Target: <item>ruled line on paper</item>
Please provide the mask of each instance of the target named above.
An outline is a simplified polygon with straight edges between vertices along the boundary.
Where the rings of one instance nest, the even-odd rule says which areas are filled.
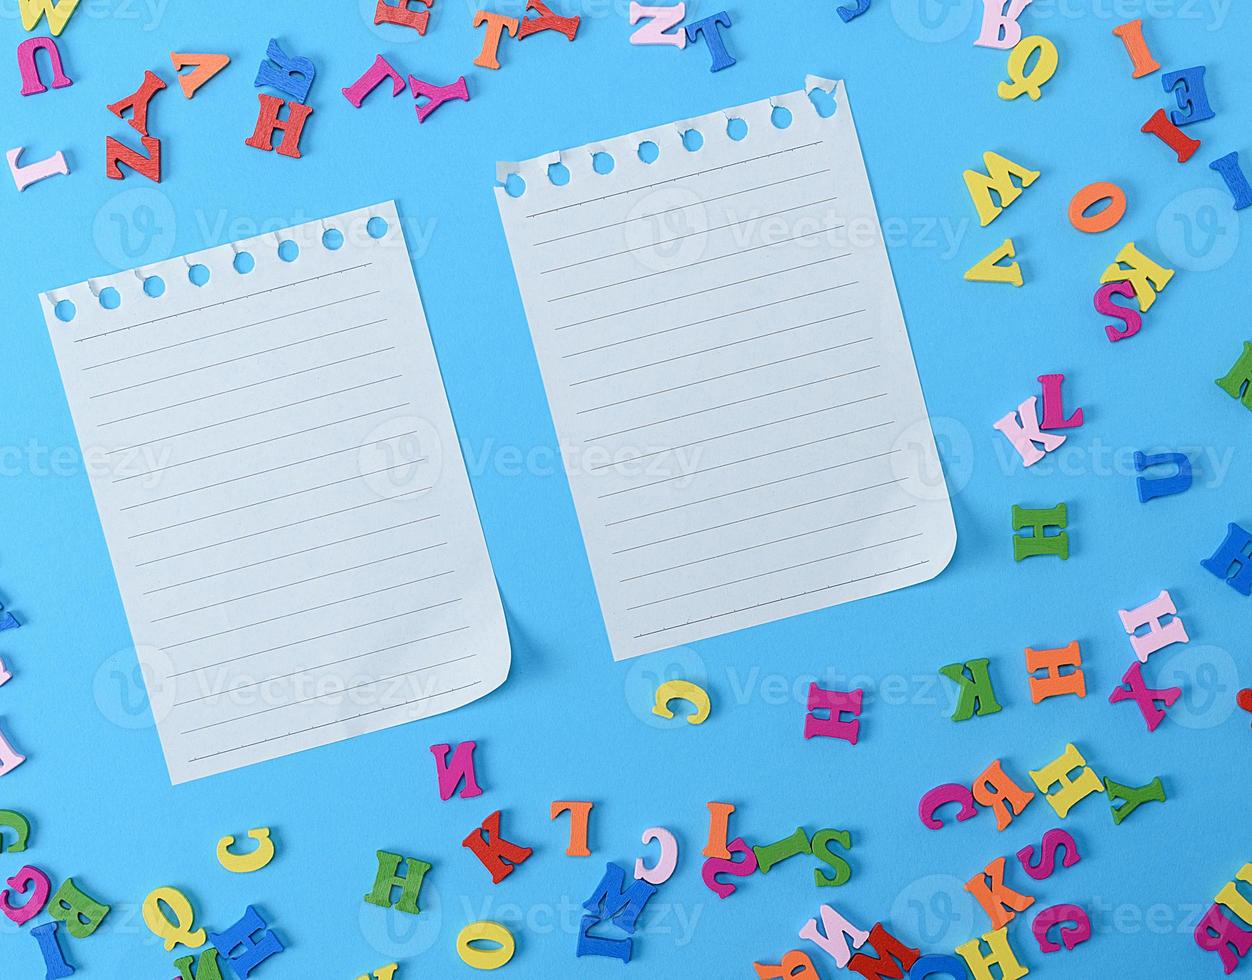
[[[278,615],[277,616],[238,625],[229,629],[184,640],[177,643],[166,644],[165,649],[174,649],[248,629],[316,611],[323,608],[320,604]],[[337,599],[340,604],[367,598],[428,581],[432,577],[426,577],[389,585],[369,592]],[[456,598],[408,612],[418,612],[425,611],[458,601]],[[453,572],[447,571],[433,577],[445,576]]]
[[[317,515],[298,521],[280,525],[233,538],[226,539],[183,551],[137,563],[137,567],[169,560],[227,544],[244,540],[277,530],[282,530],[367,507],[373,507],[420,493],[420,490],[390,498],[379,498],[339,510]],[[436,518],[440,515],[431,515],[429,519]]]
[[[727,349],[760,340],[778,336],[865,312],[864,310],[857,310],[820,320],[808,322],[698,350],[589,378],[579,379],[569,382],[570,387],[609,379],[705,354]],[[784,361],[772,361],[739,369],[731,373],[698,380],[677,387],[687,387],[777,364]],[[872,341],[873,337],[860,339],[806,353],[798,356],[805,357]],[[670,388],[654,394],[663,394],[675,389]],[[584,411],[594,411],[600,408],[584,409]]]
[[[635,485],[601,495],[602,499],[634,491],[643,490],[681,479],[687,479],[692,476],[732,467],[742,463],[762,460],[795,450],[808,448],[838,439],[871,431],[875,429],[893,425],[895,421],[889,420],[875,425],[822,437],[802,443],[776,449],[709,467],[702,470],[682,474],[652,483]]]
[[[244,474],[225,480],[209,484],[204,484],[161,497],[148,498],[142,501],[119,508],[123,512],[179,498],[190,494],[212,489],[217,489],[240,481],[274,473],[296,466],[331,458],[347,452],[359,452],[363,445],[359,442],[353,445],[314,456],[291,461],[272,467]],[[409,430],[396,436],[388,436],[386,440],[377,440],[374,444],[413,434],[418,430]],[[419,457],[405,462],[416,464],[426,461],[426,457]]]
[[[363,568],[371,568],[377,564],[396,561],[397,558],[405,558],[446,546],[448,542],[442,541],[425,547],[392,554],[360,564],[350,564],[346,567],[304,578],[298,578],[293,582],[285,582],[279,586],[272,586],[252,592],[246,592],[241,596],[231,596],[222,600],[171,613],[167,616],[157,616],[153,622],[164,622],[168,620],[179,620],[183,617],[207,610],[213,610],[219,606],[232,606],[236,602],[242,602],[258,596],[268,596],[270,592],[281,592],[286,588],[297,586],[304,586],[310,582],[321,582],[323,578],[331,578],[345,572],[359,572]],[[450,568],[444,571],[403,583],[409,586],[452,574],[456,569]],[[398,586],[388,586],[388,588],[398,588]],[[371,591],[366,596],[375,595]]]
[[[198,402],[231,394],[299,376],[332,367],[394,351],[395,347],[387,347],[304,368],[299,370],[204,395],[167,405],[160,406],[130,415],[101,421],[97,424],[102,427],[121,423],[187,406]]]
[[[82,370],[93,370],[114,365],[138,358],[161,353],[191,344],[219,338],[242,331],[293,317],[321,311],[349,302],[379,295],[380,291],[374,290],[365,293],[327,302],[318,305],[238,326],[214,333],[206,334],[172,344],[137,352],[94,364],[84,366]],[[200,312],[202,307],[190,312]]]
[[[654,242],[602,256],[592,258],[547,270],[543,270],[542,275],[547,275],[583,266],[607,259],[657,248],[695,237],[709,236],[717,232],[734,228],[741,228],[745,225],[792,212],[832,202],[838,198],[833,196],[822,200],[788,208],[762,215],[758,215],[711,228]]]
[[[589,437],[585,442],[596,442],[637,431],[691,418],[714,411],[730,408],[782,394],[788,394],[868,371],[877,369],[881,365],[872,365],[854,372],[827,376],[816,380],[773,390],[710,406],[675,416],[640,423],[624,429]]]
[[[407,407],[411,403],[403,402],[364,413],[283,434],[259,441],[225,449],[217,452],[118,478],[110,482],[117,483],[154,476],[172,469],[201,462],[248,449],[270,444],[281,440],[381,414],[390,412]]]
[[[590,198],[544,211],[532,213],[526,217],[532,218],[557,213],[572,208],[606,201],[643,190],[648,190],[696,177],[718,172],[801,150],[819,146],[818,141],[784,149],[683,175],[598,197]]]
[[[393,705],[386,706],[295,731],[273,736],[253,742],[238,745],[202,756],[191,757],[188,761],[195,762],[265,744],[277,740],[300,736],[333,725],[337,725],[382,712],[389,711],[475,687],[482,682],[477,680],[467,684],[430,695],[419,697]]]
[[[548,302],[557,302],[592,294],[623,285],[631,285],[657,277],[685,271],[715,262],[741,257],[743,255],[805,240],[840,229],[844,225],[835,225],[812,232],[800,234],[785,239],[781,239],[756,246],[738,249],[732,252],[699,260],[688,264],[651,272],[626,279],[595,286],[587,289],[550,298]],[[843,253],[830,258],[844,258],[852,253]],[[740,283],[730,283],[736,285]]]
[[[660,299],[650,303],[567,324],[556,329],[564,329],[604,320],[631,313],[666,305],[682,300],[713,293],[729,287],[747,284],[773,278],[778,275],[807,269],[846,257],[840,254],[784,269],[744,278],[736,281],[724,283],[671,297]]]
[[[711,442],[761,430],[775,425],[779,425],[857,404],[885,397],[887,393],[879,393],[856,401],[829,406],[740,429],[729,432],[707,435],[696,441],[672,446],[631,457],[628,461],[600,464],[589,467],[591,473],[636,462],[639,460],[670,453],[680,449],[706,445]]]
[[[288,678],[314,672],[385,652],[410,646],[431,639],[436,639],[469,629],[468,625],[423,637],[418,637],[395,644],[325,663],[308,666],[286,673],[265,678],[223,690],[176,702],[175,706],[180,706],[214,698],[222,697]],[[472,659],[477,655],[473,653],[429,666],[440,667]]]
[[[264,355],[314,342],[382,323],[386,320],[376,320],[370,322],[340,329],[264,350],[229,358],[177,372],[173,374],[128,385],[107,391],[95,393],[89,396],[93,399],[129,391],[152,384],[187,376],[205,370],[231,363],[250,360]]]
[[[638,544],[612,552],[616,555],[621,555],[715,530],[723,530],[727,528],[755,521],[761,518],[791,512],[822,503],[875,489],[880,489],[901,483],[901,478],[880,483],[872,484],[808,501],[759,513],[727,522],[683,532],[672,536]]]
[[[146,530],[127,536],[133,539],[181,527],[229,514],[236,513],[266,504],[288,499],[346,483],[354,482],[365,476],[377,475],[413,465],[414,460],[405,460],[404,462],[385,468],[364,473],[267,498],[257,501],[172,524]]]
[[[425,518],[388,526],[323,543],[296,551],[270,557],[243,565],[206,574],[146,591],[144,595],[151,595],[240,571],[249,569],[273,562],[314,552],[322,549],[415,525],[429,519]]]
[[[284,709],[331,697],[340,697],[344,694],[401,678],[408,677],[457,662],[472,659],[472,655],[455,661],[446,661],[439,664],[422,666],[411,670],[372,679],[331,692],[306,697],[285,702],[239,716],[223,719],[182,731],[185,735],[207,730],[225,725],[237,724],[262,714]]]
[[[799,300],[845,288],[857,283],[844,283],[806,293],[800,294],[757,306],[734,311],[716,316],[617,341],[595,347],[563,354],[562,358],[587,355],[630,343],[649,339],[697,326],[719,321],[751,312],[756,312]]]
[[[692,620],[645,633],[637,634],[637,638],[669,632],[703,622],[740,614],[748,610],[802,598],[815,594],[840,588],[924,566],[929,561],[921,561],[842,582],[759,602],[749,606],[722,611],[706,617],[701,620]]]
[[[291,238],[312,243],[290,264],[272,254],[281,233],[238,244],[257,258],[248,276],[217,269],[203,292],[186,279],[184,259],[144,267],[168,283],[164,297],[130,297],[115,311],[83,303],[71,324],[46,317],[79,436],[105,463],[88,470],[172,779],[180,782],[455,708],[492,690],[508,674],[509,648],[503,613],[395,206],[383,205],[290,230]],[[345,232],[339,251],[314,244],[329,226]],[[391,705],[414,684],[425,697]]]
[[[688,501],[659,510],[622,518],[605,523],[605,528],[632,522],[717,500],[724,499],[728,497],[790,482],[859,463],[889,457],[901,450],[890,451],[853,460],[836,463],[814,470],[757,484],[739,488],[709,497]]]
[[[233,297],[214,303],[206,304],[190,310],[142,321],[123,327],[90,335],[76,336],[73,342],[78,343],[133,330],[139,327],[191,315],[234,302],[272,293],[278,290],[328,278],[332,276],[368,267],[370,263],[363,264],[335,271],[309,279],[287,283],[264,290]]]
[[[644,215],[637,215],[602,226],[535,243],[536,247],[546,245],[621,226],[637,221],[658,217],[686,209],[691,206],[688,204]],[[799,180],[807,179],[829,173],[828,168],[811,173],[786,178],[763,185],[739,190],[717,197],[701,198],[704,204],[713,203],[761,190],[770,189]]]
[[[622,583],[637,581],[657,575],[690,567],[710,561],[714,561],[792,540],[840,528],[851,526],[858,523],[887,516],[893,516],[911,509],[916,505],[908,505],[894,509],[818,528],[806,529],[796,533],[734,550],[648,571],[622,579]]]
[[[922,534],[916,533],[833,554],[760,572],[744,577],[720,582],[698,589],[659,598],[627,608],[632,611],[663,603],[698,595],[755,580],[829,561],[834,559],[864,552],[918,538]]]
[[[837,86],[835,114],[821,117],[803,90],[676,125],[705,133],[704,147],[692,155],[668,144],[650,165],[624,154],[610,175],[575,176],[561,189],[542,179],[544,158],[517,165],[529,184],[521,199],[496,192],[567,471],[614,657],[621,659],[913,584],[935,574],[949,558],[955,533],[945,493],[922,482],[920,474],[941,472],[846,94]],[[746,120],[748,136],[740,142],[724,135],[724,116]],[[794,117],[785,131],[770,123],[777,105]],[[624,147],[658,136],[647,130],[620,138]],[[605,149],[599,144],[570,151],[577,159]]]
[[[371,626],[400,619],[457,603],[459,598],[410,610],[329,632],[256,651],[246,654],[172,674],[173,678],[200,673],[211,668],[238,662],[252,657],[271,653],[334,636],[338,636]]]
[[[252,420],[271,413],[303,405],[326,398],[333,397],[401,379],[402,375],[390,375],[390,376],[342,389],[322,393],[317,395],[223,420],[219,420],[205,425],[173,433],[165,434],[143,442],[110,451],[109,455],[116,455],[154,444],[166,442],[176,438],[201,432],[223,425]]]

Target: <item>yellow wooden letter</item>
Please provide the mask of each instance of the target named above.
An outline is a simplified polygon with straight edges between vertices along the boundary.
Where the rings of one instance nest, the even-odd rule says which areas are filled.
[[[969,269],[964,276],[965,280],[973,282],[1007,283],[1020,288],[1023,284],[1024,280],[1019,262],[1012,262],[1006,265],[999,264],[1003,259],[1015,257],[1015,248],[1012,239],[1006,239],[1001,245]]]
[[[1040,176],[1040,172],[1030,170],[994,152],[985,152],[983,159],[988,172],[984,174],[974,170],[965,170],[963,176],[969,193],[979,215],[981,225],[986,226],[1019,197],[1023,189],[1029,186]],[[992,198],[993,193],[999,200],[998,206]],[[1020,186],[1014,182],[1014,177],[1021,181]]]

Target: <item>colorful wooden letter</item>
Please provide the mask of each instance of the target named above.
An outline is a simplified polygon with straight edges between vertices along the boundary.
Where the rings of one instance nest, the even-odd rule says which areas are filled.
[[[257,76],[254,80],[254,87],[268,86],[276,89],[300,103],[306,102],[316,71],[313,62],[307,58],[287,55],[279,45],[277,39],[271,39],[267,48],[266,60],[260,63]]]
[[[1014,560],[1019,562],[1029,557],[1054,556],[1067,561],[1069,556],[1069,537],[1067,530],[1067,504],[1061,502],[1053,508],[1045,510],[1025,509],[1014,504],[1012,511],[1013,532],[1030,529],[1032,533],[1025,535],[1014,533],[1013,539]],[[1046,533],[1051,526],[1061,530],[1053,536]]]
[[[14,181],[18,191],[23,191],[32,184],[55,175],[67,175],[70,171],[66,160],[61,150],[43,160],[23,166],[19,164],[21,155],[24,151],[25,147],[17,147],[6,151],[6,159]]]
[[[17,58],[22,85],[20,95],[25,96],[44,93],[48,90],[41,78],[35,54],[41,49],[47,52],[53,76],[52,88],[64,88],[73,84],[71,79],[65,74],[59,49],[51,37],[34,37],[21,42],[17,49]]]
[[[472,798],[482,795],[482,790],[477,783],[474,762],[474,753],[477,742],[467,741],[458,744],[455,750],[448,744],[431,745],[430,750],[435,760],[438,789],[441,800],[448,801],[460,788],[460,798]]]
[[[1211,119],[1216,116],[1209,103],[1205,82],[1206,67],[1201,66],[1167,73],[1162,76],[1162,81],[1165,92],[1174,92],[1179,108],[1169,114],[1173,125],[1182,126]]]
[[[1236,211],[1245,209],[1252,206],[1252,185],[1240,166],[1238,151],[1228,154],[1212,162],[1209,168],[1220,174],[1223,178],[1234,199],[1233,206]]]
[[[1105,330],[1110,342],[1117,342],[1134,336],[1141,330],[1143,319],[1138,310],[1131,308],[1125,308],[1112,302],[1112,296],[1117,295],[1125,297],[1136,297],[1136,291],[1133,283],[1124,280],[1105,283],[1097,291],[1094,298],[1095,309],[1103,315],[1116,317],[1125,324],[1121,329],[1114,325],[1106,325]]]
[[[1019,262],[1012,262],[1006,265],[999,264],[1004,260],[1014,258],[1016,254],[1014,244],[1011,238],[1005,240],[1001,245],[979,261],[964,274],[964,280],[974,282],[986,282],[1010,284],[1020,288],[1025,282]]]
[[[1043,459],[1046,454],[1056,450],[1066,441],[1066,437],[1042,432],[1037,413],[1038,398],[1032,396],[1020,404],[1017,410],[1006,414],[992,426],[1007,438],[1021,457],[1024,466],[1029,467]]]
[[[499,46],[505,33],[512,37],[517,37],[520,24],[518,20],[496,13],[480,10],[474,16],[473,25],[475,29],[486,24],[486,30],[482,49],[474,62],[476,66],[492,70],[499,70],[501,66],[498,57]]]
[[[979,37],[975,40],[974,45],[998,49],[1012,49],[1022,40],[1022,29],[1018,21],[1022,13],[1033,0],[983,0],[983,18]]]
[[[418,900],[425,875],[432,867],[429,862],[380,850],[375,853],[379,864],[372,891],[363,898],[365,902],[386,909],[394,908],[405,913],[416,915],[421,911]],[[392,894],[395,887],[401,890],[401,896],[393,902]],[[407,864],[404,875],[397,874],[401,863]]]
[[[859,739],[860,727],[859,719],[862,709],[863,691],[842,692],[823,689],[811,682],[808,694],[804,734],[806,740],[817,736],[840,739],[856,745]],[[820,710],[828,713],[825,718],[819,717]],[[851,719],[844,719],[844,714],[851,715]]]
[[[1134,79],[1143,77],[1159,69],[1160,65],[1152,56],[1143,34],[1143,21],[1139,18],[1113,28],[1112,33],[1121,39],[1132,62]]]
[[[1144,718],[1150,732],[1156,731],[1166,715],[1164,708],[1171,707],[1181,695],[1181,689],[1177,687],[1157,690],[1148,688],[1142,676],[1142,665],[1136,662],[1127,670],[1122,679],[1126,687],[1117,687],[1109,697],[1109,702],[1115,704],[1128,700],[1134,701]]]
[[[964,171],[963,176],[966,186],[980,219],[980,225],[987,226],[1021,195],[1023,189],[1030,186],[1040,176],[1040,172],[1031,170],[989,150],[983,157],[986,174],[973,170]],[[1020,181],[1020,185],[1014,182],[1015,177]],[[993,193],[998,200],[993,202]]]
[[[1042,86],[1051,80],[1058,68],[1059,62],[1058,50],[1053,42],[1040,34],[1025,38],[1015,45],[1009,57],[1008,70],[1010,81],[999,83],[997,92],[1000,98],[1007,101],[1014,100],[1027,94],[1033,102],[1041,97]],[[1037,51],[1038,57],[1033,68],[1028,69],[1029,60]]]
[[[589,801],[553,801],[550,808],[550,819],[554,820],[563,813],[570,812],[570,831],[569,844],[565,852],[568,857],[590,857],[591,853],[588,846],[589,820],[593,804]]]
[[[1036,898],[1017,892],[1003,882],[1007,858],[999,857],[989,863],[982,871],[969,879],[964,887],[976,900],[991,919],[993,929],[999,929],[1005,926],[1015,917],[1017,912],[1023,911],[1034,904]]]
[[[630,22],[633,26],[645,17],[652,18],[631,35],[630,43],[636,45],[671,45],[681,49],[687,45],[687,36],[684,28],[674,31],[670,29],[680,24],[686,13],[686,3],[682,2],[672,6],[644,6],[632,0],[629,11]]]
[[[951,720],[959,722],[968,720],[976,715],[981,716],[995,714],[1002,710],[997,700],[989,671],[989,659],[984,658],[944,666],[939,669],[940,674],[958,685],[959,691],[957,703]]]
[[[473,831],[463,840],[462,845],[470,850],[491,874],[493,884],[499,884],[532,855],[534,850],[510,842],[500,835],[501,811],[497,810],[487,817],[480,826]]]
[[[1152,500],[1183,493],[1190,489],[1193,484],[1193,468],[1189,457],[1183,453],[1169,453],[1148,455],[1137,450],[1134,455],[1135,472],[1142,473],[1151,468],[1159,466],[1175,466],[1174,475],[1152,479],[1138,476],[1137,483],[1139,499],[1142,504]]]
[[[689,724],[696,725],[702,724],[709,716],[711,708],[711,701],[707,692],[696,684],[682,680],[672,680],[661,684],[656,693],[652,714],[671,720],[674,716],[674,712],[669,706],[670,701],[683,700],[691,704],[695,710],[686,717]]]
[[[394,98],[405,90],[406,86],[405,80],[390,64],[383,55],[379,54],[371,66],[350,86],[340,89],[343,95],[355,108],[360,108],[366,96],[381,84],[384,79],[391,78]]]
[[[1245,596],[1252,596],[1252,534],[1237,524],[1230,522],[1226,538],[1214,555],[1201,563],[1204,568],[1225,582],[1237,592]]]
[[[1112,182],[1102,181],[1088,185],[1075,194],[1069,205],[1068,216],[1072,225],[1082,233],[1095,234],[1109,230],[1119,223],[1126,213],[1127,199],[1124,190]],[[1092,208],[1104,201],[1109,202],[1095,214],[1086,213]]]
[[[1146,663],[1152,654],[1172,644],[1190,642],[1183,622],[1178,617],[1175,605],[1168,591],[1163,590],[1156,599],[1136,609],[1119,611],[1119,616],[1135,653],[1141,663]],[[1169,623],[1163,622],[1169,616]],[[1140,633],[1145,627],[1147,632]]]
[[[274,131],[281,131],[282,138],[277,148],[277,153],[290,158],[301,158],[299,143],[307,117],[313,113],[312,107],[299,102],[282,100],[267,94],[259,94],[259,114],[252,136],[245,140],[246,145],[268,152],[273,150],[272,139]],[[278,113],[285,105],[289,111],[286,119],[279,119]]]
[[[419,35],[425,35],[428,28],[430,16],[429,10],[415,10],[410,7],[412,3],[420,3],[430,9],[435,0],[397,0],[393,3],[389,3],[384,0],[378,0],[375,10],[373,22],[375,25],[388,24],[414,29]]]
[[[1086,694],[1085,675],[1082,666],[1082,656],[1079,641],[1074,641],[1064,648],[1048,650],[1037,650],[1028,647],[1025,652],[1032,702],[1038,704],[1049,698],[1064,695],[1075,695],[1084,699]],[[1036,676],[1039,671],[1046,671],[1043,677]],[[1061,670],[1066,667],[1073,668],[1066,673]]]
[[[186,99],[191,99],[197,90],[218,73],[230,64],[230,56],[223,54],[196,53],[198,54],[170,52],[171,61],[175,72],[180,72],[184,67],[195,66],[193,71],[178,76],[181,88]]]
[[[1175,275],[1174,270],[1165,268],[1143,254],[1133,242],[1127,244],[1118,254],[1113,264],[1107,267],[1101,277],[1101,283],[1128,281],[1132,283],[1142,312],[1146,312],[1154,303],[1158,292],[1163,290]]]
[[[1082,753],[1072,744],[1068,744],[1064,753],[1054,761],[1038,770],[1030,772],[1031,778],[1060,818],[1064,819],[1076,804],[1090,795],[1104,791],[1104,784],[1092,769],[1088,767]],[[1070,778],[1075,769],[1080,771],[1077,778]]]
[[[694,45],[702,35],[711,54],[711,72],[718,72],[736,64],[736,60],[728,53],[720,28],[731,28],[732,22],[729,13],[724,10],[687,26],[686,31],[688,41]]]
[[[1169,119],[1163,109],[1158,109],[1141,128],[1141,132],[1156,136],[1175,152],[1178,163],[1185,163],[1192,158],[1201,145],[1200,141],[1188,136]]]
[[[515,953],[516,942],[511,932],[501,924],[488,921],[478,921],[465,926],[457,936],[457,953],[465,963],[475,969],[482,970],[495,970],[507,964]],[[486,948],[474,944],[483,942],[496,944]]]
[[[1216,384],[1232,398],[1241,401],[1244,406],[1252,411],[1252,341],[1245,341],[1241,355],[1225,377],[1217,380]]]

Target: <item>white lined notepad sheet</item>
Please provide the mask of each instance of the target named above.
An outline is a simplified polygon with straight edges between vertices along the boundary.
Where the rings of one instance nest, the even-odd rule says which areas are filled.
[[[613,651],[622,659],[915,584],[938,575],[952,557],[956,537],[950,504],[844,85],[810,76],[803,91],[517,164],[499,164],[497,197]],[[818,88],[833,94],[838,110],[824,118],[806,94]],[[569,174],[563,185],[549,180],[550,166],[560,163]],[[510,174],[526,182],[520,197],[505,189]],[[790,126],[774,126],[775,107],[790,112]]]
[[[507,676],[511,656],[503,612],[396,209],[388,203],[43,294],[41,299],[172,779],[177,783],[450,710],[493,691]],[[113,290],[122,301],[114,310],[101,306]]]

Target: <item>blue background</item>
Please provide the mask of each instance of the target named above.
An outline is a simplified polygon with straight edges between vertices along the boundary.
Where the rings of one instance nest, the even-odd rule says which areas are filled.
[[[680,870],[655,896],[635,938],[635,976],[752,976],[752,959],[777,961],[824,901],[866,928],[879,920],[926,951],[947,952],[990,926],[960,885],[981,867],[1063,825],[1079,839],[1083,862],[1036,886],[1011,865],[1008,880],[1040,901],[1009,927],[1018,956],[1039,976],[1220,976],[1220,963],[1191,940],[1195,920],[1247,860],[1249,722],[1234,693],[1247,684],[1248,601],[1199,568],[1233,520],[1252,526],[1248,413],[1216,387],[1250,333],[1245,304],[1252,235],[1208,161],[1237,148],[1252,169],[1252,77],[1245,68],[1252,9],[1220,0],[1035,0],[1022,25],[1057,42],[1062,66],[1039,103],[996,98],[1008,53],[971,46],[978,27],[973,0],[876,0],[868,14],[845,26],[830,0],[739,1],[727,40],[739,64],[711,75],[706,48],[632,48],[623,0],[560,0],[560,11],[585,16],[575,44],[553,34],[503,45],[500,73],[471,67],[482,39],[465,0],[437,0],[428,36],[371,24],[373,3],[170,4],[85,0],[59,41],[73,87],[22,100],[15,65],[5,71],[4,146],[24,144],[32,161],[63,147],[74,173],[1,195],[8,233],[0,275],[5,377],[0,389],[0,598],[24,623],[0,642],[15,678],[0,691],[2,727],[30,760],[0,784],[0,803],[32,815],[34,848],[0,858],[6,876],[28,861],[114,905],[96,936],[62,942],[85,978],[170,977],[172,959],[142,926],[140,901],[159,884],[184,888],[209,929],[223,929],[255,903],[289,947],[255,975],[346,979],[399,958],[399,978],[472,976],[454,952],[458,930],[479,917],[508,923],[519,943],[508,977],[619,976],[618,961],[574,959],[577,912],[610,861],[632,865],[643,828],[662,823],[680,836]],[[463,711],[171,789],[35,291],[395,197],[398,202],[508,616],[515,661],[506,686]],[[945,459],[961,541],[951,568],[928,585],[633,661],[612,663],[492,192],[495,165],[799,88],[806,72],[847,79],[930,410]],[[1002,835],[990,815],[934,833],[919,825],[915,804],[935,784],[970,780],[997,757],[1022,784],[1073,740],[1100,774],[1134,785],[1161,775],[1170,797],[1114,828],[1104,799],[1085,800],[1063,824],[1040,798]],[[720,901],[699,881],[709,799],[737,803],[731,833],[765,844],[801,826],[852,831],[854,878],[842,889],[815,889],[810,858],[793,859]],[[1140,14],[1163,71],[1205,63],[1217,119],[1190,128],[1205,144],[1185,167],[1138,128],[1157,107],[1171,105],[1157,74],[1135,81],[1113,26]],[[1161,730],[1149,735],[1136,708],[1105,700],[1133,657],[1116,615],[1171,590],[1193,641],[1157,654],[1144,673],[1153,685],[1186,688]],[[255,69],[271,36],[318,65],[300,161],[244,147],[256,116]],[[1133,340],[1111,346],[1090,303],[1100,272],[1129,239],[1179,270]],[[1062,450],[1028,472],[990,425],[1032,393],[1044,372],[1065,372],[1067,398],[1088,414]],[[166,157],[162,184],[104,179],[103,136],[131,133],[104,106],[134,90],[148,66],[172,83],[151,109]],[[468,74],[473,103],[449,103],[419,129],[410,100],[377,93],[358,111],[339,95],[382,52],[399,68],[440,83]],[[1034,166],[1044,174],[991,228],[980,229],[959,175],[988,149]],[[866,691],[861,744],[802,739],[805,691],[811,679]],[[1010,505],[1047,506],[1069,501],[1073,557],[1012,563]],[[1022,649],[1082,642],[1089,695],[1030,705]],[[433,862],[417,919],[363,905],[381,847]],[[1140,506],[1129,459],[1135,449],[1187,448],[1196,459],[1197,483],[1188,494]],[[989,656],[1004,711],[957,725],[939,665]],[[498,887],[459,841],[497,807],[507,836],[536,848],[532,859]],[[1087,237],[1068,226],[1065,207],[1079,186],[1106,178],[1126,188],[1131,209],[1115,231]],[[1036,910],[1067,901],[1090,907],[1097,934],[1074,952],[1042,956],[1027,927]],[[482,798],[439,802],[429,744],[477,739]],[[650,716],[651,693],[665,675],[705,682],[714,714],[700,729]],[[228,875],[214,859],[218,837],[272,826],[281,856],[255,876]],[[172,80],[168,51],[227,51],[233,65],[186,102]],[[963,271],[1011,234],[1028,278],[1024,289],[961,282]],[[556,799],[594,800],[591,859],[564,857],[566,822],[547,819]],[[42,976],[34,940],[0,918],[5,975]],[[12,0],[4,3],[0,29],[14,47],[24,37]],[[810,946],[824,977],[834,964]]]

